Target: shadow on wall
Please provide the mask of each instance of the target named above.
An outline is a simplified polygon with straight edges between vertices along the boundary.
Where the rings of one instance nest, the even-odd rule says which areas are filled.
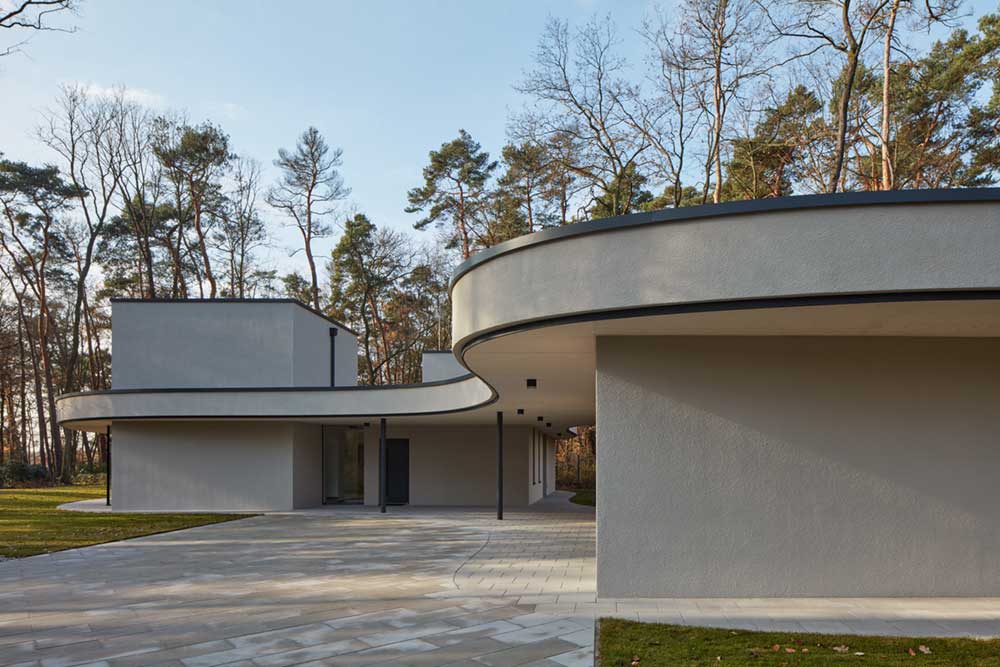
[[[701,340],[681,338],[673,341],[667,383],[660,388],[665,397],[693,408],[692,419],[705,414],[706,441],[726,442],[733,446],[720,453],[732,467],[760,474],[743,476],[748,487],[757,487],[775,462],[783,467],[798,459],[790,449],[807,449],[811,453],[793,473],[815,480],[818,466],[846,485],[862,487],[903,512],[931,496],[945,509],[992,520],[997,493],[995,482],[1000,466],[1000,447],[996,447],[996,434],[1000,432],[1000,341],[989,339],[808,338],[757,338]],[[732,425],[759,435],[733,439]],[[823,495],[824,488],[817,488],[809,495]],[[954,470],[962,470],[963,479],[953,477]],[[713,363],[702,363],[708,354]]]

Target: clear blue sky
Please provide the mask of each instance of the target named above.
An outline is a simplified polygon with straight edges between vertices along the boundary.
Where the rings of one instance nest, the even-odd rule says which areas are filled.
[[[151,2],[142,0],[83,0],[76,34],[42,34],[34,37],[23,55],[0,61],[0,149],[8,158],[37,162],[52,159],[31,137],[40,110],[51,105],[60,84],[77,82],[100,87],[123,85],[163,109],[185,110],[192,121],[211,119],[230,133],[234,150],[263,162],[266,182],[274,178],[271,162],[279,146],[291,146],[304,127],[315,124],[333,145],[344,148],[343,173],[355,205],[379,224],[408,230],[416,217],[403,212],[406,190],[419,184],[427,153],[465,128],[495,156],[504,142],[508,112],[523,103],[511,87],[528,67],[547,15],[558,16],[579,23],[596,14],[611,14],[626,39],[655,5],[651,0],[559,0],[507,2],[453,1],[260,2],[237,0]],[[970,2],[973,17],[996,8],[995,2]],[[624,47],[624,55],[637,62],[643,55],[637,45]],[[295,235],[282,233],[281,245],[294,245]]]

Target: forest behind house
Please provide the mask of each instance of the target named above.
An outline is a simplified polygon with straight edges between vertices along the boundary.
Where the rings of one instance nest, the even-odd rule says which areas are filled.
[[[336,136],[351,128],[307,129],[270,155],[245,155],[216,121],[144,107],[120,89],[110,94],[72,85],[56,90],[33,135],[50,155],[44,164],[30,164],[0,152],[0,482],[67,482],[104,467],[104,438],[60,429],[54,399],[62,393],[111,388],[110,299],[293,297],[359,332],[359,383],[417,383],[423,350],[450,348],[449,276],[456,263],[484,248],[548,227],[650,210],[797,194],[993,185],[1000,170],[1000,13],[983,15],[972,30],[959,27],[968,10],[959,0],[686,0],[648,15],[641,25],[619,27],[606,15],[577,26],[555,17],[542,27],[532,65],[513,85],[524,103],[508,117],[506,145],[483,147],[465,130],[433,140],[422,177],[408,192],[405,212],[416,231],[405,233],[365,215],[363,202],[350,201],[351,157],[336,147]],[[562,447],[560,480],[592,478],[593,430],[585,430]],[[45,29],[54,16],[24,0],[0,10],[0,27],[26,31]],[[281,273],[269,258],[279,226],[288,226],[298,234],[297,271]],[[628,63],[620,54],[623,40],[643,42],[645,59]],[[261,161],[274,162],[279,178],[263,181]],[[321,239],[337,240],[330,253],[315,250]],[[71,11],[73,0],[45,4]],[[2,67],[16,67],[12,58],[0,57]]]

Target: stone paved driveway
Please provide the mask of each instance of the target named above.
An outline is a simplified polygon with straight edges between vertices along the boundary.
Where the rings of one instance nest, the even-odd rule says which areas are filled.
[[[511,667],[592,666],[593,616],[617,616],[639,620],[761,630],[906,635],[1000,636],[1000,599],[833,598],[596,600],[594,587],[594,523],[592,510],[569,505],[562,494],[527,512],[510,512],[502,523],[487,511],[393,508],[385,517],[367,509],[330,509],[260,517],[37,557],[0,563],[0,665],[60,667],[73,665],[191,667],[222,665],[249,667],[296,665]]]
[[[285,515],[272,515],[14,561],[0,563],[0,665],[60,667],[74,665],[202,667],[212,666],[351,665],[571,666],[592,664],[593,623],[591,610],[575,606],[594,604],[594,524],[592,511],[573,511],[557,498],[531,512],[510,512],[501,524],[487,511],[392,509],[385,517],[366,509],[328,509]],[[539,611],[540,606],[559,604],[559,613]]]

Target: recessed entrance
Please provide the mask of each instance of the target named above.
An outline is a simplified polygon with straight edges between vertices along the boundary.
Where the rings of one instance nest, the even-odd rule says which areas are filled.
[[[323,426],[323,494],[324,504],[361,504],[364,500],[364,432],[360,429],[345,427]]]
[[[409,439],[386,439],[386,503],[394,505],[400,505],[409,503]]]

